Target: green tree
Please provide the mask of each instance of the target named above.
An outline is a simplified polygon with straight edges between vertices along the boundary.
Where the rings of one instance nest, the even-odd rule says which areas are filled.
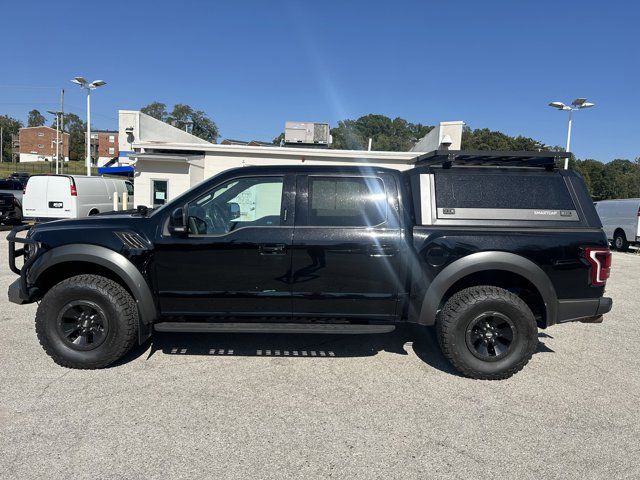
[[[368,147],[368,139],[372,138],[372,148],[376,150],[397,151],[408,151],[415,143],[419,139],[428,133],[433,127],[420,124],[413,124],[399,117],[392,119],[383,115],[375,114],[369,114],[354,120],[349,119],[338,122],[338,126],[330,130],[333,137],[332,149],[363,150]]]
[[[543,144],[531,138],[521,136],[515,137],[510,136],[498,131],[492,131],[486,128],[473,130],[469,127],[465,126],[462,133],[461,149],[466,150],[496,150],[535,151],[540,149]]]
[[[27,127],[36,127],[45,125],[46,119],[37,109],[32,109],[28,114]]]
[[[623,159],[615,159],[605,164],[605,173],[611,184],[610,190],[611,192],[611,198],[633,198],[640,197],[640,170],[637,164],[629,160]]]
[[[2,138],[3,154],[0,161],[11,161],[13,152],[12,147],[12,135],[18,135],[20,129],[24,125],[19,120],[5,115],[0,115],[0,128],[2,128],[3,133]]]
[[[284,132],[282,132],[276,137],[272,140],[272,143],[275,145],[280,146],[282,142],[284,139]]]
[[[191,133],[196,136],[205,140],[215,143],[219,135],[218,127],[207,115],[204,111],[198,110],[194,110],[191,106],[184,104],[176,104],[168,118],[168,122],[179,128],[184,128],[186,124],[192,123]]]
[[[159,102],[153,102],[150,104],[142,107],[140,111],[157,119],[163,121],[181,129],[185,129],[185,125],[191,125],[190,133],[207,141],[215,143],[220,136],[218,128],[214,121],[210,119],[204,111],[196,110],[190,106],[185,104],[175,104],[171,112],[167,112],[166,104]]]
[[[141,112],[159,120],[166,122],[168,115],[166,104],[159,102],[153,102],[145,106],[140,109]]]
[[[65,131],[69,133],[69,159],[76,161],[86,159],[86,123],[78,115],[71,113],[65,113],[64,122]]]
[[[635,198],[640,197],[640,163],[636,161],[632,161],[624,159],[615,159],[605,164],[597,160],[591,159],[577,160],[570,162],[570,166],[580,173],[584,180],[592,197],[597,200],[624,198]]]

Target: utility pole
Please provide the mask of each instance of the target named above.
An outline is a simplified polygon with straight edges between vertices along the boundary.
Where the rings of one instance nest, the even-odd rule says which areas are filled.
[[[3,127],[0,127],[0,162],[2,162],[4,161],[3,152]]]
[[[12,137],[12,157],[13,167],[14,171],[15,171],[17,167],[16,165],[17,161],[16,161],[19,154],[19,152],[16,152],[16,143],[13,136]],[[18,141],[18,146],[19,144],[19,140]],[[19,135],[18,138],[19,139]]]
[[[55,160],[55,171],[56,175],[59,174],[59,162],[60,140],[59,134],[60,120],[60,111],[49,111],[47,112],[55,116],[56,128],[56,138],[55,143],[56,147]]]
[[[62,107],[63,109],[63,101],[64,89],[61,92],[61,110],[55,111],[48,111],[49,114],[55,115],[56,127],[56,158],[55,171],[56,175],[61,174],[60,169],[61,165],[60,160],[60,155],[61,149],[63,156],[63,162],[64,160],[64,148],[60,148],[61,143],[60,134],[62,129],[62,138],[64,138],[64,131],[61,125],[61,118],[63,115]]]

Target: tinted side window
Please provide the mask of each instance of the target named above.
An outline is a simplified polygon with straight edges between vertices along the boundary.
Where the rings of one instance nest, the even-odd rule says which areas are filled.
[[[318,226],[374,226],[385,222],[387,217],[387,200],[384,185],[381,179],[372,177],[309,177],[309,225]]]
[[[532,220],[578,220],[573,201],[563,177],[554,172],[541,172],[537,173],[527,172],[466,172],[444,171],[435,173],[435,192],[438,218],[499,219]]]
[[[221,235],[244,227],[281,226],[281,214],[283,183],[283,177],[247,177],[233,180],[217,186],[188,205],[188,232],[193,235]]]
[[[441,173],[435,175],[436,189],[436,200],[439,207],[452,208],[497,208],[520,209],[562,209],[569,210],[574,208],[573,202],[563,178],[555,173],[543,174],[499,174],[467,173],[459,174]]]

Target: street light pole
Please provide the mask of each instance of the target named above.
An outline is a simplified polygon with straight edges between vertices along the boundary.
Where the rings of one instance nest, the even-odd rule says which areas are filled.
[[[565,152],[570,152],[570,145],[571,137],[572,123],[573,109],[569,111],[568,127],[567,134],[566,150],[565,148]],[[566,158],[565,161],[565,169],[568,169],[568,158]]]
[[[56,157],[55,170],[57,176],[59,173],[59,117],[56,111]]]
[[[586,98],[577,98],[570,105],[566,105],[562,102],[556,101],[549,103],[548,105],[559,110],[565,111],[569,111],[566,148],[565,150],[568,154],[570,151],[570,146],[572,126],[572,122],[573,112],[581,109],[593,107],[595,104],[590,102],[586,102]],[[564,169],[568,171],[569,161],[569,156],[565,160]]]
[[[87,91],[87,128],[86,151],[86,160],[87,176],[91,176],[91,144],[90,121],[90,97],[91,91],[107,83],[101,80],[96,80],[92,82],[88,82],[84,77],[76,77],[71,81]]]
[[[64,89],[61,90],[60,105],[60,129],[62,133],[61,146],[62,144],[62,155],[63,159],[60,168],[60,173],[64,172],[65,153],[64,142]]]
[[[91,176],[91,152],[90,115],[90,99],[91,89],[87,88],[87,127],[86,150],[86,162],[87,176]]]

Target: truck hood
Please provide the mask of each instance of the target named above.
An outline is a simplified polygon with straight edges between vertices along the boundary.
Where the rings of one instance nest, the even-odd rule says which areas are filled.
[[[71,244],[85,244],[98,245],[122,253],[124,245],[122,238],[122,234],[126,233],[138,235],[151,246],[156,231],[157,219],[149,217],[143,217],[136,213],[122,212],[116,214],[98,215],[80,219],[66,219],[37,224],[29,230],[28,236],[42,245],[45,249],[49,249]]]

